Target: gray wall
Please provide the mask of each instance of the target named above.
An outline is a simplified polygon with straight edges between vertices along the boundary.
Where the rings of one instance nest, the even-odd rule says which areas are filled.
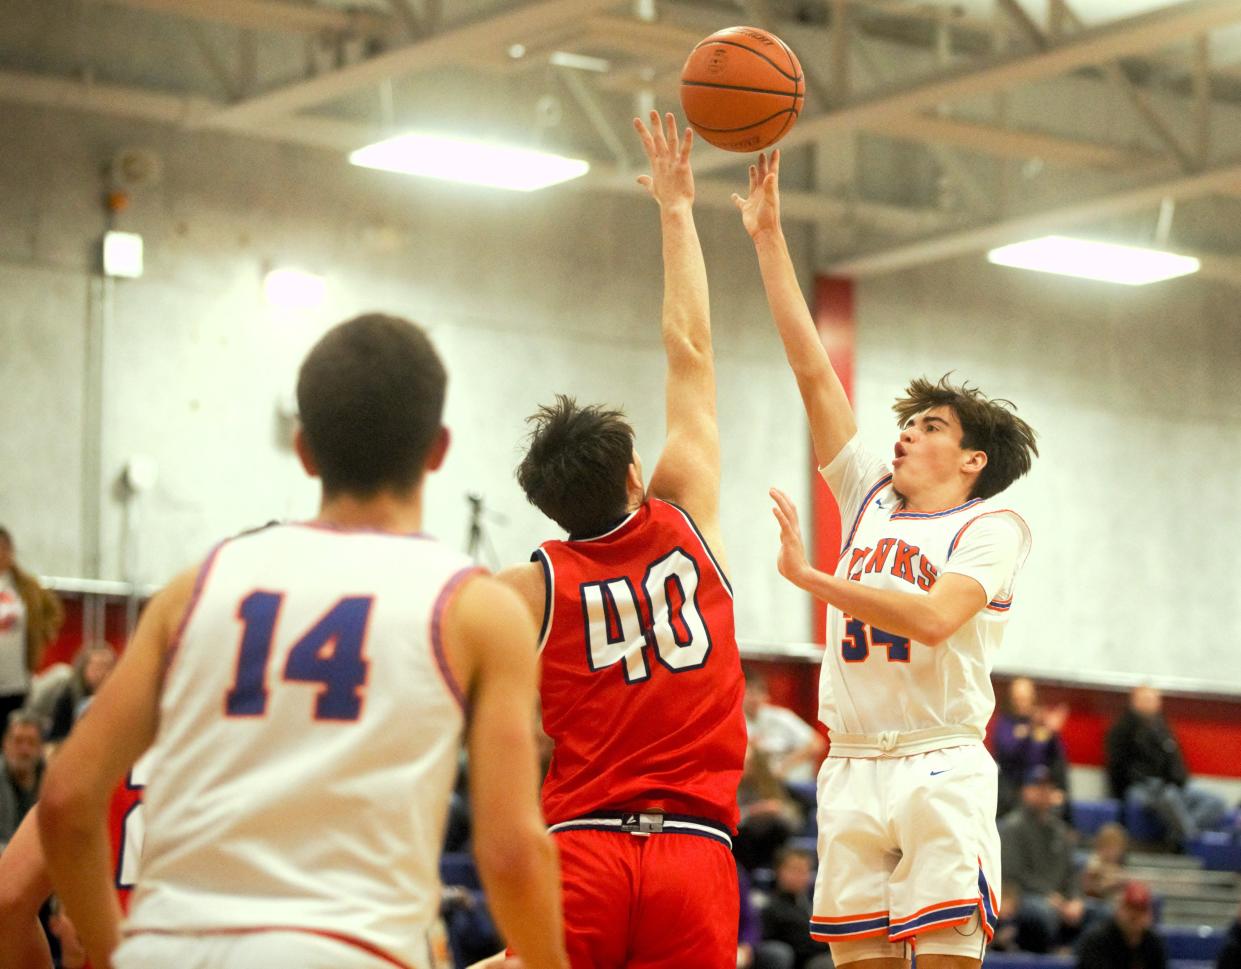
[[[1010,397],[1040,434],[1040,456],[1030,475],[1012,488],[1009,497],[1034,529],[1033,551],[1017,588],[1010,629],[998,665],[1007,670],[1041,671],[1073,678],[1099,676],[1112,683],[1154,675],[1166,683],[1241,693],[1241,584],[1241,533],[1236,506],[1241,489],[1241,339],[1237,290],[1192,278],[1131,289],[993,267],[974,257],[861,284],[856,398],[865,441],[888,452],[896,435],[888,406],[912,375],[954,372],[995,396]]]
[[[624,406],[637,426],[639,451],[650,468],[663,438],[660,257],[656,208],[645,198],[597,196],[567,189],[531,195],[490,193],[353,169],[337,156],[213,136],[195,136],[68,113],[40,112],[4,104],[0,146],[0,378],[6,414],[0,441],[0,519],[16,532],[21,560],[43,574],[88,575],[91,514],[100,508],[100,577],[159,582],[199,558],[217,537],[275,518],[314,515],[317,489],[297,468],[276,404],[291,393],[298,359],[326,327],[356,312],[379,307],[427,324],[452,374],[447,419],[456,437],[449,461],[428,485],[428,529],[453,544],[463,544],[467,525],[465,491],[479,491],[508,522],[489,525],[501,563],[523,562],[539,540],[559,534],[521,495],[512,478],[525,416],[558,390]],[[766,490],[773,482],[805,495],[807,458],[798,399],[767,317],[751,248],[735,215],[705,211],[698,214],[712,281],[726,475],[722,509],[743,637],[801,641],[809,635],[809,604],[775,575],[776,529],[767,511]],[[144,234],[148,271],[142,280],[116,282],[107,314],[89,278],[93,247],[104,227],[99,166],[125,144],[155,148],[165,159],[161,184],[139,190],[117,226]],[[322,272],[329,278],[327,304],[311,313],[278,313],[264,306],[259,286],[266,266],[288,262]],[[91,441],[84,405],[88,331],[104,330],[102,495],[81,490]],[[117,482],[130,456],[154,458],[160,478],[152,493],[127,509]]]

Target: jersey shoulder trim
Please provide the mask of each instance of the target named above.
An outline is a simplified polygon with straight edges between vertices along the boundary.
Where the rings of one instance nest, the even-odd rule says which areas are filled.
[[[177,656],[192,617],[201,599],[209,576],[213,569],[220,551],[234,539],[228,538],[219,542],[213,547],[200,565],[189,600],[168,647],[163,666],[163,680],[166,681]]]
[[[852,544],[867,508],[880,492],[892,482],[892,473],[886,473],[871,488],[862,501],[851,528],[842,546],[841,553],[841,559],[845,556]]]
[[[734,597],[733,588],[722,567],[712,551],[708,543],[692,517],[683,507],[666,499],[653,498],[652,500],[669,506],[680,514],[694,533],[712,564],[730,598]]]
[[[442,587],[436,598],[431,612],[430,629],[430,642],[433,655],[438,669],[446,687],[461,708],[465,708],[466,702],[464,692],[450,668],[444,648],[442,632],[443,614],[465,581],[476,575],[485,574],[486,570],[471,564],[454,572]]]
[[[958,506],[940,511],[927,513],[907,512],[897,512],[890,515],[890,520],[919,520],[936,519],[949,516],[970,509],[975,508],[985,500],[981,498],[974,498]]]
[[[541,653],[545,646],[551,631],[554,607],[554,570],[550,556],[544,548],[540,547],[531,556],[531,561],[539,563],[542,569],[545,589],[543,615],[536,652]]]

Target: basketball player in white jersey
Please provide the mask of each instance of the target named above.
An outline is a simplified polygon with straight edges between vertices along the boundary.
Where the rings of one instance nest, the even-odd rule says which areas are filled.
[[[890,465],[860,447],[854,415],[802,297],[779,221],[778,151],[751,167],[748,198],[734,197],[757,253],[769,305],[803,398],[818,464],[840,507],[846,543],[835,576],[816,571],[806,561],[793,502],[773,489],[781,532],[780,572],[828,604],[828,635],[820,686],[820,718],[830,730],[831,749],[818,778],[819,859],[811,935],[830,944],[834,962],[860,969],[897,969],[908,965],[910,946],[916,946],[919,969],[977,969],[998,913],[999,845],[995,824],[996,768],[982,742],[994,702],[989,674],[1030,537],[1023,520],[994,497],[1028,469],[1036,452],[1033,430],[1005,405],[964,386],[915,379],[895,406],[900,433]]]
[[[218,544],[199,569],[180,575],[151,601],[117,669],[55,761],[44,788],[39,828],[52,879],[97,969],[175,966],[181,969],[424,969],[428,962],[426,931],[437,913],[439,850],[463,732],[468,740],[476,858],[496,921],[530,967],[566,968],[555,852],[539,817],[533,724],[536,636],[527,610],[514,593],[476,570],[467,558],[422,534],[422,481],[443,459],[449,439],[441,421],[446,372],[423,331],[402,319],[368,314],[334,328],[312,350],[299,371],[297,452],[307,472],[322,479],[323,499],[315,521],[266,527]],[[153,741],[153,776],[146,790],[147,828],[140,875],[121,942],[103,819],[110,789]]]

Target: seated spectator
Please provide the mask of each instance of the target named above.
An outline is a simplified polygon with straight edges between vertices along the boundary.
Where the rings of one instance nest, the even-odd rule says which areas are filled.
[[[1229,930],[1216,962],[1216,969],[1241,969],[1241,906],[1239,906],[1235,920]]]
[[[810,851],[794,848],[783,848],[777,855],[775,865],[775,884],[767,905],[762,912],[763,936],[765,941],[782,943],[794,954],[793,969],[832,969],[833,965],[828,944],[810,938],[809,927],[812,911],[812,901],[810,893],[815,878],[815,857]]]
[[[793,969],[795,958],[792,949],[783,943],[763,940],[761,923],[752,898],[752,887],[748,873],[738,863],[737,867],[739,896],[739,920],[737,969]]]
[[[765,755],[774,776],[783,781],[805,782],[814,780],[826,747],[826,742],[816,730],[793,711],[770,702],[766,679],[760,674],[747,670],[745,674],[745,691],[743,703],[750,743]]]
[[[1113,902],[1119,897],[1128,879],[1125,870],[1125,859],[1128,849],[1128,836],[1123,826],[1113,821],[1101,826],[1094,838],[1092,852],[1085,865],[1082,875],[1082,888],[1084,896],[1107,902]]]
[[[991,748],[999,769],[999,786],[997,816],[1002,817],[1019,805],[1022,784],[1027,773],[1034,767],[1043,766],[1049,770],[1054,784],[1063,792],[1067,792],[1067,758],[1060,734],[1069,712],[1065,704],[1050,708],[1038,706],[1034,682],[1027,677],[1016,677],[1010,685],[1007,709],[996,717],[992,727]]]
[[[1107,769],[1113,796],[1153,812],[1165,826],[1167,847],[1178,852],[1202,830],[1220,822],[1227,811],[1225,802],[1216,795],[1190,783],[1179,744],[1161,712],[1162,698],[1159,691],[1149,686],[1139,686],[1132,691],[1129,709],[1118,719],[1107,735]]]
[[[1037,766],[1028,773],[1021,791],[1021,806],[1002,819],[999,825],[1002,854],[1002,869],[1005,880],[1016,884],[1020,890],[1021,900],[1016,916],[1019,926],[1032,945],[1056,947],[1068,942],[1081,930],[1086,912],[1075,871],[1073,831],[1055,812],[1063,795],[1054,785],[1047,766]],[[1036,948],[1030,951],[1048,951]]]
[[[73,673],[52,700],[50,716],[51,722],[47,738],[48,743],[59,743],[67,737],[73,725],[116,665],[117,657],[115,649],[105,641],[82,646],[74,661]]]
[[[31,675],[38,666],[46,646],[56,635],[63,620],[63,608],[54,592],[43,589],[36,578],[23,570],[16,564],[14,542],[8,530],[0,526],[0,723],[7,723],[9,714],[24,705],[30,686]]]
[[[0,749],[3,770],[0,776],[0,851],[11,838],[27,812],[37,801],[45,765],[42,757],[43,731],[41,721],[33,715],[22,711],[14,711],[9,716]]]
[[[1163,942],[1151,929],[1153,922],[1153,909],[1150,888],[1142,882],[1132,881],[1127,883],[1110,918],[1100,922],[1083,935],[1077,948],[1077,969],[1166,969],[1167,957]]]
[[[784,786],[772,773],[764,756],[751,743],[746,750],[743,774],[738,787],[738,804],[740,812],[738,831],[733,843],[734,854],[738,862],[750,872],[758,868],[771,868],[776,853],[803,824],[802,811]]]
[[[1019,920],[1018,913],[1021,909],[1022,893],[1018,883],[1006,880],[1002,884],[995,934],[987,946],[988,951],[1045,953],[1051,949],[1051,941],[1047,936],[1043,923],[1033,919]]]

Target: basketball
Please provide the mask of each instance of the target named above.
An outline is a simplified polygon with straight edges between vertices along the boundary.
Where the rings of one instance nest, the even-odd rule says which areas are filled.
[[[759,28],[730,27],[712,34],[693,48],[681,72],[681,101],[689,124],[698,135],[717,147],[734,152],[759,152],[774,144],[792,128],[804,104],[805,81],[799,61],[791,49],[776,36]]]

